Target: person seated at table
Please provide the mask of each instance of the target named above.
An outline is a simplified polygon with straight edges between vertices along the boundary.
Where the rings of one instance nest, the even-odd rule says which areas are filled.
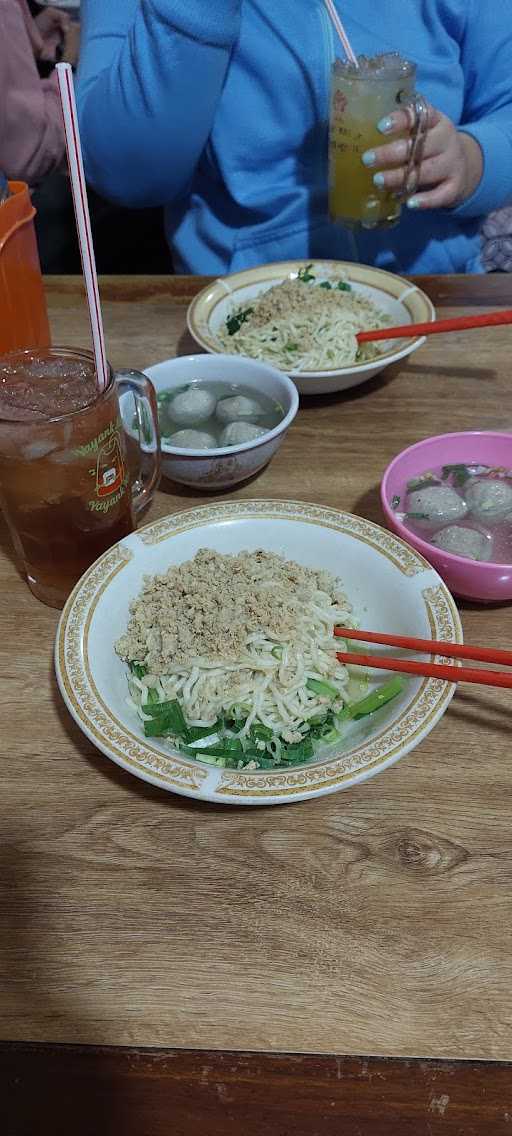
[[[65,153],[65,140],[55,64],[60,58],[76,65],[79,46],[80,25],[63,11],[24,0],[0,0],[0,169],[12,180],[23,180],[30,186],[36,211],[35,221],[41,266],[44,273],[80,272],[80,261]],[[90,192],[91,219],[99,272],[172,272],[172,264],[163,234],[160,210],[131,211],[117,208]]]
[[[40,78],[37,64],[44,64],[50,68],[58,57],[67,57],[65,48],[70,23],[69,16],[59,10],[48,8],[33,17],[26,0],[0,0],[0,166],[9,178],[25,181],[31,186],[62,165],[65,155],[65,140],[56,75]]]
[[[356,54],[397,50],[418,63],[417,87],[430,101],[429,124],[418,186],[395,229],[351,232],[327,221],[327,128],[330,69],[338,45],[322,0],[216,0],[189,0],[82,0],[82,54],[79,72],[79,104],[87,175],[105,197],[130,205],[165,204],[167,233],[177,270],[215,274],[287,258],[330,257],[361,261],[407,273],[482,272],[479,230],[483,216],[512,199],[512,24],[507,5],[488,0],[346,0],[338,6]],[[393,191],[402,186],[407,143],[392,137],[407,121],[404,111],[395,112],[371,167]]]

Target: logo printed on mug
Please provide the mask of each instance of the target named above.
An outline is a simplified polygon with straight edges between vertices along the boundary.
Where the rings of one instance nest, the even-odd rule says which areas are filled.
[[[112,494],[122,485],[125,473],[124,464],[121,452],[118,434],[117,431],[99,448],[96,467],[96,496],[102,497]]]
[[[346,108],[347,104],[347,97],[339,90],[335,92],[333,100],[334,105],[334,109],[337,114],[343,114]]]

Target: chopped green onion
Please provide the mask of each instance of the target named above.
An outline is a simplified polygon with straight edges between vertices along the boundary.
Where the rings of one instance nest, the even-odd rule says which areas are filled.
[[[131,661],[129,665],[131,671],[138,679],[142,679],[147,673],[147,668],[144,664]]]
[[[241,754],[243,752],[243,748],[242,744],[238,738],[226,738],[228,737],[222,739],[222,744],[224,751],[231,753],[237,754]]]
[[[249,316],[255,310],[251,307],[244,309],[240,308],[226,319],[226,327],[229,335],[231,336],[238,332],[243,323],[247,320]]]
[[[191,755],[205,755],[219,757],[223,757],[228,755],[242,758],[244,754],[243,748],[241,743],[238,739],[232,738],[219,738],[217,742],[210,744],[200,748],[193,745],[186,745],[186,752]]]
[[[140,705],[145,714],[155,718],[163,717],[170,711],[172,714],[173,707],[177,704],[175,700],[159,702],[152,700]]]
[[[305,283],[315,279],[315,275],[310,271],[314,264],[310,263],[298,270],[298,279]]]
[[[168,735],[186,738],[188,729],[181,706],[177,700],[144,708],[153,715],[150,720],[144,722],[144,730],[145,736],[151,736],[155,737]]]
[[[212,748],[220,745],[220,738],[218,733],[212,732],[207,735],[194,740],[187,737],[187,748],[192,750],[196,749],[200,749],[206,752],[210,752],[214,749]]]
[[[250,706],[243,704],[233,704],[227,712],[227,718],[237,723],[244,723],[250,712]]]
[[[271,653],[276,659],[281,660],[283,655],[283,647],[279,645],[274,647],[271,651]]]
[[[340,691],[328,682],[311,678],[306,681],[306,688],[319,696],[331,699],[340,697]]]
[[[222,729],[224,724],[221,718],[210,726],[197,727],[193,726],[189,726],[187,729],[187,739],[189,745],[201,738],[208,737],[215,733],[219,733]]]
[[[358,720],[371,714],[400,694],[404,688],[404,681],[401,677],[397,676],[373,691],[363,699],[357,702],[347,705],[343,709],[336,717],[338,721],[344,721],[350,719]]]
[[[433,476],[424,476],[410,480],[407,484],[407,490],[410,492],[432,487],[438,487],[442,484],[438,477]]]
[[[330,282],[326,280],[320,283],[319,287],[327,290],[331,290],[332,286]]]
[[[314,752],[312,741],[310,737],[307,737],[300,742],[289,744],[283,747],[281,754],[281,760],[287,763],[296,763],[305,761],[312,757]]]
[[[328,717],[325,713],[321,713],[313,716],[309,719],[309,725],[313,728],[319,726],[323,726],[328,719]]]
[[[210,754],[206,752],[191,751],[189,755],[202,762],[203,763],[220,768],[235,768],[239,765],[237,759],[228,755],[220,755]]]
[[[442,467],[442,479],[446,480],[452,475],[454,485],[460,487],[464,485],[471,475],[466,464],[462,463],[458,463],[454,464],[449,464]]]
[[[320,739],[325,743],[331,743],[337,740],[340,736],[339,731],[332,727],[327,728],[327,724],[320,735]]]
[[[166,736],[168,728],[167,722],[164,717],[147,719],[143,724],[144,728],[144,733],[146,737],[161,737]]]
[[[340,735],[336,727],[334,715],[332,711],[322,719],[313,723],[309,731],[309,737],[315,741],[328,742],[336,740]]]
[[[218,756],[201,752],[192,751],[191,756],[204,763],[214,766],[221,767],[225,767],[226,761],[220,755]]]
[[[259,722],[255,722],[250,728],[249,732],[251,739],[259,741],[270,741],[274,737],[274,733],[272,729]]]
[[[343,291],[350,291],[352,290],[351,285],[347,283],[344,281],[339,281],[337,285],[338,290]]]
[[[249,762],[253,761],[257,763],[267,756],[264,752],[250,746],[244,750],[243,755],[243,764],[244,766]]]

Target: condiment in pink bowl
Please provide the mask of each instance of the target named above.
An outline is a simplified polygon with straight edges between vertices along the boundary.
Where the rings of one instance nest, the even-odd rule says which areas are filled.
[[[393,499],[398,496],[403,500],[409,481],[426,471],[450,463],[478,463],[512,469],[512,432],[484,431],[468,431],[451,433],[427,438],[407,448],[394,458],[384,473],[380,488],[382,506],[388,527],[417,550],[434,566],[453,592],[460,597],[481,602],[503,602],[512,599],[512,564],[498,563],[490,561],[475,561],[440,549],[418,535],[400,520],[392,506]]]

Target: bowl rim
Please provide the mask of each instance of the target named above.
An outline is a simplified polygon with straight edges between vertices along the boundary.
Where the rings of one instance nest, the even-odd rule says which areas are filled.
[[[212,290],[218,288],[231,291],[231,281],[242,287],[247,286],[251,280],[242,280],[266,271],[275,277],[274,284],[295,274],[306,263],[346,271],[349,277],[352,270],[354,282],[379,291],[379,285],[363,279],[369,273],[389,282],[393,280],[403,285],[403,291],[397,296],[390,292],[394,299],[402,301],[402,297],[413,292],[417,293],[425,303],[430,321],[436,320],[436,312],[432,300],[418,284],[397,273],[361,262],[354,262],[317,257],[310,261],[306,258],[295,260],[274,261],[244,269],[215,278],[193,297],[187,309],[187,328],[193,339],[209,353],[219,356],[208,324],[204,333],[197,318],[197,309],[208,303]],[[399,361],[425,344],[425,336],[409,338],[402,347],[382,352],[376,359],[346,367],[335,367],[324,370],[303,370],[297,369],[279,372],[301,380],[332,379],[371,372],[383,361],[383,367]],[[389,291],[382,286],[381,291]],[[358,280],[357,273],[363,278]]]
[[[392,519],[398,535],[416,548],[428,560],[432,553],[448,558],[448,562],[454,565],[470,565],[476,570],[483,574],[494,575],[496,569],[501,570],[512,567],[512,562],[478,561],[440,549],[428,542],[407,528],[394,513],[389,504],[387,492],[388,483],[391,475],[402,459],[412,452],[419,449],[426,443],[449,440],[456,438],[467,437],[510,438],[512,446],[512,431],[482,430],[470,430],[466,431],[454,431],[443,434],[429,436],[407,447],[398,453],[387,466],[382,477],[380,485],[380,495],[382,507],[387,519]]]
[[[171,446],[160,439],[160,449],[162,454],[179,457],[199,458],[205,460],[230,456],[254,450],[277,438],[288,429],[296,416],[299,406],[299,395],[295,385],[286,373],[261,360],[256,360],[249,356],[222,354],[209,354],[195,353],[161,361],[144,368],[143,372],[152,381],[151,371],[155,367],[168,363],[174,364],[184,360],[212,360],[214,366],[227,360],[231,362],[240,360],[244,363],[256,364],[264,371],[269,372],[288,389],[290,400],[290,407],[283,419],[273,428],[260,437],[230,447],[216,447],[209,449],[199,449]]]

